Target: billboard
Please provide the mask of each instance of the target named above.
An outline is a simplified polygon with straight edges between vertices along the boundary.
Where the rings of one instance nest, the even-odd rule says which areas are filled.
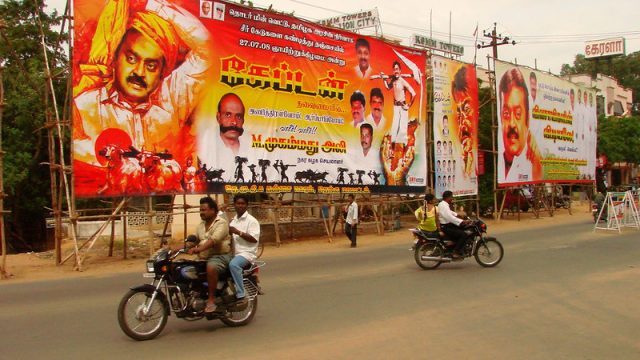
[[[474,65],[464,63],[440,56],[432,56],[431,60],[433,79],[433,96],[434,100],[433,111],[434,116],[433,127],[435,182],[435,195],[440,198],[444,191],[449,190],[453,192],[454,196],[475,195],[478,191],[478,119],[479,115],[478,92],[478,82]]]
[[[424,106],[426,97],[424,83],[425,53],[336,29],[322,26],[281,14],[221,1],[149,0],[145,2],[116,0],[100,1],[79,0],[74,2],[75,29],[73,63],[73,163],[76,195],[81,197],[175,193],[236,192],[307,192],[312,193],[423,192],[426,185]]]
[[[416,47],[431,49],[460,56],[464,55],[464,46],[441,41],[427,37],[417,34],[412,34],[412,45]]]
[[[597,134],[596,96],[593,90],[584,88],[550,74],[503,62],[495,61],[498,123],[498,184],[504,186],[548,182],[576,183],[595,181],[595,171]]]

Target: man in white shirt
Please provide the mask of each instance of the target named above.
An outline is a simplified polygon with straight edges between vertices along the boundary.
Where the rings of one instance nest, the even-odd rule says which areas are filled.
[[[349,204],[347,205],[345,221],[345,233],[351,242],[351,249],[356,247],[357,228],[358,220],[358,206],[354,199],[354,195],[350,194],[349,193],[348,198]]]
[[[232,234],[232,241],[233,255],[223,255],[212,258],[208,263],[208,269],[214,270],[209,273],[208,282],[216,284],[218,280],[218,275],[228,270],[232,277],[235,285],[237,302],[236,305],[240,307],[246,305],[247,301],[243,284],[242,270],[257,259],[256,255],[260,234],[260,225],[256,218],[251,215],[247,212],[248,203],[248,199],[244,194],[239,194],[234,197],[233,203],[236,211],[236,215],[229,224],[229,233]],[[212,312],[216,311],[216,305],[211,297],[204,312]]]
[[[456,242],[454,257],[463,257],[464,245],[467,239],[467,235],[461,227],[469,224],[469,220],[463,220],[459,218],[457,213],[451,210],[451,205],[453,201],[453,193],[448,190],[443,192],[442,200],[438,205],[438,214],[441,227],[444,232],[448,237],[450,239]]]
[[[370,93],[370,107],[371,111],[370,114],[366,117],[365,121],[370,124],[375,128],[379,129],[383,129],[385,125],[386,120],[383,113],[384,103],[384,96],[380,88],[373,88]]]
[[[368,41],[363,38],[358,38],[355,43],[356,55],[358,63],[355,67],[354,70],[359,79],[368,79],[372,72],[372,68],[369,61],[370,55],[370,45]]]

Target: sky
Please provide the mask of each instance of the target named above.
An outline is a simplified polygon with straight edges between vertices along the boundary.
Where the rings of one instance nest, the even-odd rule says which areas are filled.
[[[487,68],[487,55],[491,54],[491,48],[479,49],[476,54],[474,31],[478,26],[478,42],[490,40],[482,37],[483,31],[490,32],[496,22],[498,33],[516,41],[516,45],[503,45],[498,47],[498,59],[524,65],[559,74],[562,64],[572,64],[576,54],[584,54],[585,41],[619,37],[626,38],[626,54],[640,51],[640,3],[636,0],[581,0],[548,1],[496,0],[484,2],[469,0],[459,0],[445,4],[441,1],[419,0],[281,0],[275,1],[255,0],[253,6],[266,8],[272,5],[275,10],[286,12],[313,22],[332,17],[377,8],[380,17],[382,34],[400,41],[409,47],[412,34],[418,34],[447,42],[451,33],[451,43],[465,46],[463,60],[471,63],[476,55],[476,64]],[[63,12],[67,0],[43,0],[49,7]],[[373,29],[360,31],[366,35],[374,34]]]

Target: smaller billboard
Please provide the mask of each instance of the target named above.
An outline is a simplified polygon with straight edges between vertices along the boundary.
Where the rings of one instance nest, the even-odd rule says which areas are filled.
[[[379,18],[377,9],[375,8],[371,10],[365,10],[352,14],[341,15],[318,21],[320,25],[337,27],[345,30],[352,31],[367,28],[374,27],[379,24]]]
[[[417,47],[431,49],[460,56],[464,55],[464,46],[446,42],[430,38],[417,34],[412,34],[412,46]]]
[[[625,54],[625,40],[622,36],[618,38],[612,38],[599,40],[589,41],[585,42],[585,58],[589,59],[592,58],[605,57]]]

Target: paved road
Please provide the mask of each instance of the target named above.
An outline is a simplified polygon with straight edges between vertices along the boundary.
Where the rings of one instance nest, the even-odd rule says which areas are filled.
[[[144,282],[139,273],[100,278],[0,285],[0,359],[227,359],[231,358],[258,359],[444,359],[640,359],[640,232],[628,229],[621,235],[610,233],[594,233],[586,215],[584,222],[518,232],[493,233],[505,244],[506,257],[496,269],[483,269],[470,258],[461,263],[446,264],[434,271],[423,271],[416,266],[405,242],[390,239],[386,245],[269,259],[261,280],[267,294],[261,297],[258,314],[250,326],[229,329],[219,322],[200,321],[191,323],[171,317],[165,331],[155,341],[134,342],[121,333],[116,320],[116,305],[129,286]]]

